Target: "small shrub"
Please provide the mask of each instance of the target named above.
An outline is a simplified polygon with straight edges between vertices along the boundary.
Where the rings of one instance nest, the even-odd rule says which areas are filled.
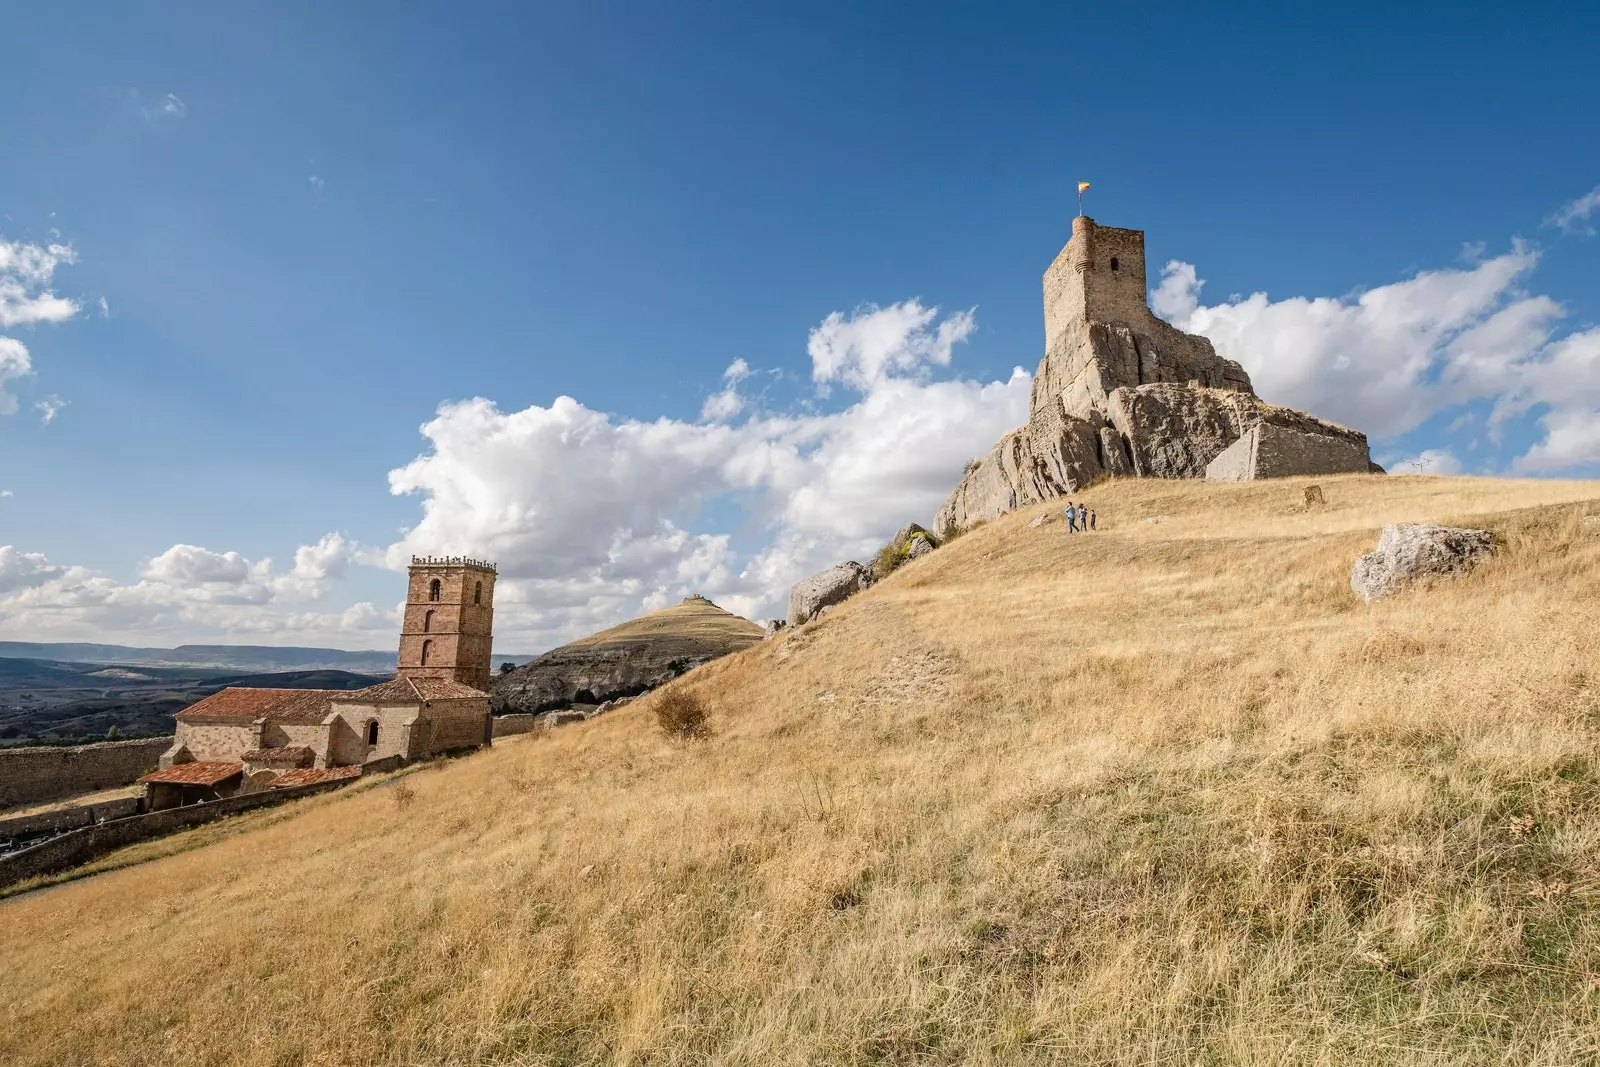
[[[904,562],[906,558],[899,545],[891,542],[883,547],[878,553],[872,567],[872,574],[875,580],[881,581],[894,571]]]
[[[404,782],[400,782],[392,786],[392,795],[396,808],[401,811],[406,810],[416,800],[416,793],[412,786]]]
[[[655,703],[654,711],[658,726],[664,736],[672,740],[686,741],[703,739],[710,736],[709,712],[700,698],[690,690],[675,688],[662,693]]]

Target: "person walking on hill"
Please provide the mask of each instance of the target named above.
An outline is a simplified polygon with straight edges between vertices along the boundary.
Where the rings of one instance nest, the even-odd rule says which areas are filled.
[[[1069,502],[1065,510],[1065,516],[1069,528],[1069,532],[1077,532],[1077,515],[1076,510],[1073,504]]]
[[[1096,528],[1096,513],[1092,509],[1089,513],[1088,524],[1089,531],[1094,531]]]

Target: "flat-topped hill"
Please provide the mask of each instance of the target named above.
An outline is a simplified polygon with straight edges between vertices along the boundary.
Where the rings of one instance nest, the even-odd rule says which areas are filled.
[[[698,596],[559,647],[493,680],[492,693],[497,712],[535,712],[574,703],[597,703],[649,690],[697,666],[760,641],[764,632],[761,627]]]
[[[1326,507],[1303,507],[1304,479],[1233,484],[1124,480],[1073,494],[1099,513],[1098,533],[1069,535],[1051,503],[1007,514],[908,564],[816,622],[698,668],[675,683],[711,708],[714,737],[684,746],[658,735],[650,696],[598,719],[407,775],[397,787],[312,799],[203,848],[0,903],[0,1061],[8,1064],[557,1063],[1567,1064],[1592,1061],[1600,1019],[1600,681],[1600,483],[1354,476],[1321,479]],[[1469,575],[1366,605],[1349,590],[1350,562],[1399,519],[1488,528],[1500,548]]]

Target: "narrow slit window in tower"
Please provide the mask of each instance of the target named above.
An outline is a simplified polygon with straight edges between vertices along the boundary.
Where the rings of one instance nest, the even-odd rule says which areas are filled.
[[[429,658],[432,644],[431,640],[426,640],[422,643],[421,650],[421,665],[424,666],[428,665]]]
[[[1112,257],[1110,261],[1110,268],[1113,272],[1117,272],[1119,269],[1119,262],[1117,257]]]
[[[434,614],[434,610],[429,610],[425,612],[424,621],[424,632],[426,633],[431,632],[431,625]]]
[[[435,602],[440,600],[441,592],[441,580],[436,578],[430,582],[429,591],[429,600]]]
[[[474,604],[476,605],[481,604],[482,590],[482,584],[481,581],[475,583],[474,596]]]
[[[379,725],[378,721],[374,720],[367,723],[367,745],[374,746],[378,743],[379,729]]]

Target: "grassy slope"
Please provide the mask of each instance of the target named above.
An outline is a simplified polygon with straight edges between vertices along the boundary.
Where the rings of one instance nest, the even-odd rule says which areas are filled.
[[[1595,761],[1600,714],[1600,484],[1353,477],[1323,480],[1329,507],[1298,514],[1299,485],[1110,484],[1085,494],[1103,530],[1075,538],[1023,511],[963,537],[803,630],[715,662],[682,679],[717,709],[714,740],[675,748],[652,733],[649,699],[605,717],[406,777],[407,785],[329,799],[245,836],[0,905],[0,1061],[8,1064],[825,1063],[1577,1064],[1600,1057],[1600,813]],[[1347,591],[1348,564],[1386,520],[1426,518],[1488,525],[1506,548],[1469,578],[1366,607]]]

